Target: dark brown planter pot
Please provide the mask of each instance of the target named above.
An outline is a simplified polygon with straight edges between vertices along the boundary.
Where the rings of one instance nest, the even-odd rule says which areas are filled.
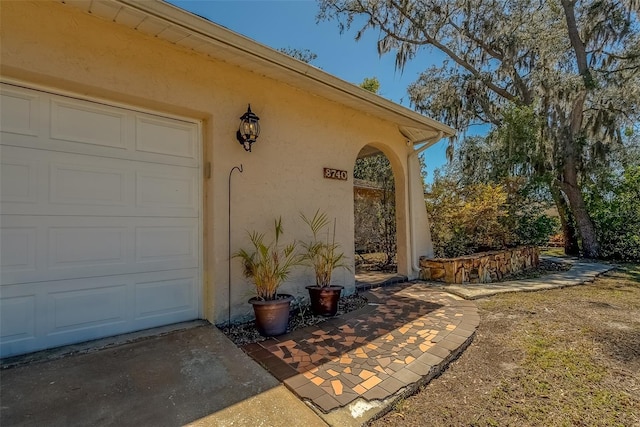
[[[290,308],[290,304],[293,299],[292,295],[282,294],[278,294],[277,299],[269,301],[263,301],[253,297],[249,301],[253,306],[256,319],[256,327],[261,335],[266,336],[275,336],[284,334],[287,331]]]
[[[339,286],[320,287],[318,286],[308,286],[305,288],[309,291],[311,307],[314,314],[325,316],[334,316],[337,312],[338,308],[338,304],[343,287]]]

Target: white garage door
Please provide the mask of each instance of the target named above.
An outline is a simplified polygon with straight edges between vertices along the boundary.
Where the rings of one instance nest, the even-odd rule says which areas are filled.
[[[198,123],[2,84],[1,100],[0,189],[0,353],[2,357],[198,318],[200,314],[200,140]]]

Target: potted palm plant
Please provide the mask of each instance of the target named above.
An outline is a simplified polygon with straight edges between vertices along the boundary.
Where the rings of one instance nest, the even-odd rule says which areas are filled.
[[[316,314],[326,316],[333,316],[337,313],[339,299],[344,286],[331,286],[332,272],[337,268],[345,268],[350,270],[349,266],[345,264],[346,258],[335,239],[336,225],[334,220],[332,231],[329,227],[329,221],[326,214],[317,210],[312,218],[308,218],[304,214],[300,214],[301,218],[309,227],[312,233],[313,239],[308,242],[300,242],[303,249],[301,257],[302,263],[313,268],[315,276],[315,285],[307,286],[309,293],[312,311]]]
[[[255,288],[256,295],[249,300],[253,307],[256,319],[256,327],[263,336],[277,336],[285,333],[287,329],[290,308],[290,304],[293,299],[291,295],[277,293],[278,288],[287,278],[292,268],[300,262],[300,256],[295,253],[296,245],[295,241],[286,245],[280,244],[280,238],[283,233],[282,221],[279,217],[274,224],[274,239],[268,242],[265,241],[265,234],[254,231],[248,233],[252,246],[250,250],[241,249],[232,256],[242,261],[244,276],[250,280]]]

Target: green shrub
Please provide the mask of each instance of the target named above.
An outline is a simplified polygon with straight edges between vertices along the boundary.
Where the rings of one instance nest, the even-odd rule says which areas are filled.
[[[628,261],[640,261],[640,166],[628,166],[620,176],[610,176],[606,185],[597,186],[593,185],[588,187],[586,201],[588,209],[595,224],[596,230],[601,247],[601,257],[605,259]]]
[[[560,222],[558,218],[547,215],[543,213],[544,214],[530,215],[524,215],[518,218],[517,227],[515,231],[517,239],[517,243],[521,245],[530,245],[539,246],[546,245],[549,241],[550,237],[557,233],[560,226]]]
[[[543,203],[536,202],[527,197],[521,181],[514,179],[505,180],[502,184],[486,184],[478,183],[462,187],[452,179],[438,176],[430,187],[425,200],[430,219],[431,235],[436,257],[455,257],[481,251],[496,250],[521,245],[540,245],[546,243],[551,235],[558,231],[559,221],[543,212],[546,207]]]

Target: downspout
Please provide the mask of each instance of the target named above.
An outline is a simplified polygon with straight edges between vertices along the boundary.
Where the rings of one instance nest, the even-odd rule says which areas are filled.
[[[413,191],[415,185],[416,185],[412,177],[412,158],[417,156],[424,150],[440,140],[444,135],[444,131],[439,131],[437,136],[420,141],[408,141],[408,145],[413,146],[420,143],[425,143],[420,148],[412,150],[407,159],[408,183],[408,188],[409,194],[408,198],[409,206],[409,231],[410,245],[411,267],[414,273],[419,272],[420,270],[414,234],[416,226],[414,222]]]

